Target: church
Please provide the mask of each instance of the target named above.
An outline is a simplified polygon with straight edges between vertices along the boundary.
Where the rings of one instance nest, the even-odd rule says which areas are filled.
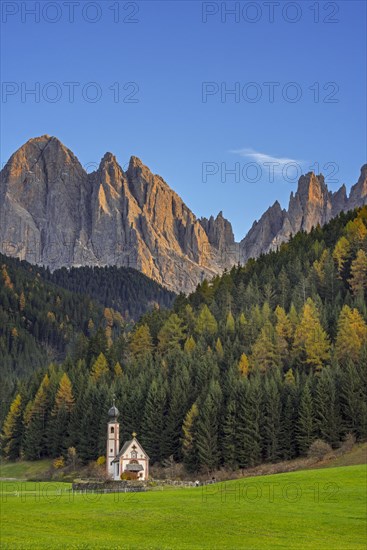
[[[125,442],[120,450],[119,435],[119,424],[118,420],[119,412],[113,400],[113,405],[108,412],[109,419],[107,429],[107,452],[106,461],[107,473],[109,477],[116,481],[120,480],[122,475],[125,474],[127,479],[133,479],[145,481],[149,478],[149,457],[139,442],[136,437],[136,433],[132,433],[132,439]]]

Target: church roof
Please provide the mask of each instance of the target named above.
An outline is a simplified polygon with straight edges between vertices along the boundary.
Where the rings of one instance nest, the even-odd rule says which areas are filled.
[[[144,469],[142,465],[138,463],[137,464],[133,463],[134,464],[127,464],[125,468],[126,471],[137,472],[137,471],[141,471]]]
[[[115,405],[115,398],[113,398],[113,404],[111,408],[109,409],[108,414],[111,419],[110,421],[116,421],[118,416],[119,416],[119,411]]]
[[[124,454],[130,445],[131,443],[135,442],[138,444],[142,451],[148,459],[150,458],[149,456],[144,449],[137,439],[134,437],[133,439],[126,441],[119,452],[116,456],[113,462],[117,462],[120,457]]]

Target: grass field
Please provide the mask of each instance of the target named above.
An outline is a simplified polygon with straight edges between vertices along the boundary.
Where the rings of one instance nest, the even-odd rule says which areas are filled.
[[[366,550],[366,465],[319,469],[245,479],[200,488],[160,490],[137,494],[75,495],[68,492],[70,485],[61,483],[2,482],[1,549],[87,549],[91,548],[126,549],[257,549],[261,548]]]
[[[2,461],[0,465],[0,479],[2,478],[13,479],[11,478],[20,479],[30,479],[34,478],[37,479],[37,476],[41,474],[50,469],[52,463],[52,459],[43,459],[45,460],[31,461],[22,461],[12,462]]]

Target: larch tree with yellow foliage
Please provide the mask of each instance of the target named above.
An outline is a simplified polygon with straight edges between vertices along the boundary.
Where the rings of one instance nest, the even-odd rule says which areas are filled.
[[[173,313],[169,317],[159,332],[158,337],[158,350],[162,353],[167,353],[165,352],[181,349],[181,343],[185,340],[186,334],[186,328],[183,323],[183,322],[177,314]]]
[[[194,338],[190,335],[187,339],[184,345],[184,349],[185,353],[191,354],[195,348],[196,347],[196,343]]]
[[[103,353],[100,353],[100,354],[94,363],[93,363],[91,371],[91,377],[95,382],[106,379],[106,378],[109,373],[109,369],[108,365],[107,360]]]
[[[277,348],[275,330],[270,322],[267,322],[262,328],[258,337],[252,347],[251,364],[252,365],[262,371],[266,371],[267,369],[280,366],[280,354]]]
[[[326,332],[322,327],[316,306],[312,299],[308,298],[303,308],[301,319],[299,324],[296,329],[293,348],[293,352],[296,358],[316,371],[321,369],[330,358],[330,342]]]
[[[17,394],[15,398],[11,404],[9,412],[5,420],[1,437],[2,447],[2,451],[5,457],[11,460],[14,460],[20,457],[22,430],[22,399],[20,394]]]
[[[241,356],[237,366],[240,373],[242,377],[247,377],[249,372],[249,361],[247,356],[244,352]]]
[[[195,330],[198,335],[203,335],[212,336],[216,334],[218,330],[218,325],[216,320],[214,316],[211,312],[206,304],[202,308],[197,319],[195,326]]]
[[[352,309],[347,305],[344,305],[339,316],[338,323],[338,330],[335,345],[336,355],[339,362],[342,365],[350,360],[356,363],[359,359],[362,347],[367,341],[367,325],[360,313],[356,308]]]
[[[351,287],[354,297],[361,293],[362,297],[367,288],[367,254],[363,249],[358,250],[356,258],[353,261],[351,265],[351,277],[348,281]]]
[[[135,358],[139,359],[147,356],[152,353],[153,349],[153,343],[149,327],[145,323],[144,325],[139,326],[136,331],[132,334],[129,347],[130,351]]]
[[[49,424],[48,441],[49,452],[53,457],[57,457],[66,453],[68,446],[68,441],[70,436],[69,429],[70,427],[71,413],[74,406],[74,399],[71,382],[67,374],[65,372],[61,378],[61,379],[58,387],[52,412],[52,417]]]

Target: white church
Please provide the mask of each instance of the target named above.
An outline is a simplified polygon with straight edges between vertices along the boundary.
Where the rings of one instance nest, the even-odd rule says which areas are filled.
[[[113,401],[113,406],[109,409],[108,414],[110,418],[108,423],[107,438],[107,454],[106,459],[107,473],[112,479],[116,481],[120,480],[123,473],[128,474],[129,479],[135,479],[144,481],[148,480],[149,474],[149,457],[139,442],[136,437],[136,433],[132,433],[132,439],[125,442],[121,449],[119,446],[119,424],[118,420],[119,412]]]

